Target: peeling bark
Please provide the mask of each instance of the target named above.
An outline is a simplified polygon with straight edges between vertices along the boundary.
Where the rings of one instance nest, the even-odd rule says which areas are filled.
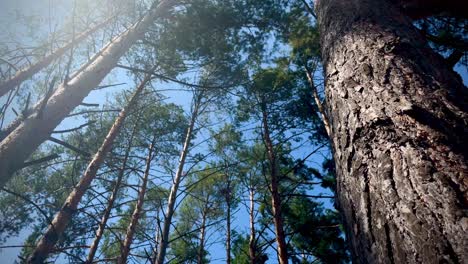
[[[467,248],[468,227],[467,206],[468,173],[466,139],[468,135],[468,96],[459,76],[451,70],[440,56],[433,52],[411,23],[390,0],[319,0],[316,7],[321,38],[323,63],[325,68],[327,113],[331,127],[331,137],[337,169],[337,189],[339,206],[343,215],[353,257],[356,263],[460,263],[468,259]]]

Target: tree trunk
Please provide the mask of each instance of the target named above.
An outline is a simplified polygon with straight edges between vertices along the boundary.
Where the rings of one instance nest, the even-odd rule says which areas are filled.
[[[279,182],[276,159],[276,154],[274,148],[273,143],[270,137],[270,133],[267,118],[266,106],[262,103],[262,114],[263,134],[265,145],[267,150],[267,154],[270,165],[270,180],[271,196],[273,219],[275,230],[276,239],[278,251],[278,258],[280,264],[288,264],[287,247],[283,225],[282,213],[281,204],[281,199],[279,191]]]
[[[105,229],[111,212],[123,179],[125,172],[130,152],[132,145],[134,134],[135,134],[138,122],[136,122],[133,128],[129,141],[128,145],[125,151],[124,159],[123,159],[121,168],[120,170],[112,192],[109,198],[108,203],[100,222],[94,239],[92,243],[85,263],[89,264],[93,263],[94,256],[97,251],[99,244]]]
[[[468,135],[467,94],[459,76],[446,66],[442,58],[431,50],[425,41],[412,25],[410,20],[388,1],[362,0],[319,0],[316,8],[319,24],[326,81],[326,97],[331,129],[331,136],[336,164],[338,201],[343,214],[354,260],[358,263],[461,263],[467,259],[468,220],[466,214],[467,204],[468,173],[466,139]]]
[[[83,174],[79,182],[75,187],[66,200],[60,211],[56,214],[52,222],[48,227],[42,238],[40,239],[28,260],[28,263],[43,263],[46,259],[49,253],[51,253],[56,243],[70,221],[72,216],[77,210],[79,202],[95,177],[100,166],[103,162],[106,155],[110,150],[114,141],[118,134],[128,112],[136,102],[136,100],[148,81],[151,79],[151,75],[147,75],[140,85],[139,85],[127,106],[122,109],[108,133],[100,148],[96,153]]]
[[[203,264],[204,262],[204,252],[206,229],[206,222],[207,214],[206,212],[207,208],[205,208],[202,213],[202,220],[200,228],[200,242],[197,257],[197,264]]]
[[[26,68],[20,70],[11,78],[5,81],[0,83],[0,97],[12,90],[26,80],[30,78],[35,74],[46,67],[52,62],[60,57],[67,51],[77,44],[85,39],[89,36],[105,26],[111,21],[113,17],[112,17],[97,25],[91,29],[80,34],[81,35],[76,36],[74,40],[70,42],[41,59],[34,64]]]
[[[137,39],[141,37],[154,20],[159,15],[167,13],[169,8],[174,4],[175,0],[164,0],[156,8],[152,8],[148,14],[140,21],[120,36],[111,42],[96,55],[92,62],[84,66],[66,83],[61,84],[50,98],[46,98],[35,106],[36,112],[29,116],[22,122],[4,139],[0,142],[0,188],[4,186],[11,177],[13,173],[17,171],[28,157],[33,153],[36,148],[48,138],[53,130],[75,107],[79,105],[92,89],[98,85],[117,63],[119,59],[130,47]]]
[[[249,213],[250,236],[249,243],[249,256],[250,264],[255,264],[256,262],[256,248],[255,243],[256,239],[255,228],[255,213],[254,194],[254,190],[252,186],[249,191],[249,200],[250,204]]]
[[[157,138],[155,135],[148,149],[148,154],[146,162],[146,166],[145,170],[140,189],[138,193],[138,197],[136,205],[134,211],[132,215],[131,221],[127,229],[126,236],[121,250],[121,254],[117,262],[119,264],[123,264],[127,263],[127,259],[130,251],[130,247],[132,243],[133,239],[143,207],[144,199],[146,193],[147,185],[148,180],[151,166],[152,158],[153,160],[154,145]]]
[[[231,264],[231,213],[231,181],[229,176],[228,175],[226,193],[225,195],[226,199],[226,215],[226,264]]]
[[[200,105],[200,98],[196,98],[194,102],[194,108],[183,146],[180,156],[177,170],[173,182],[169,196],[167,205],[166,212],[164,219],[163,227],[157,251],[158,254],[156,258],[154,263],[159,264],[163,264],[165,259],[166,251],[168,245],[170,228],[172,222],[172,218],[174,213],[178,189],[183,177],[183,170],[191,141],[194,128],[195,122],[197,118]]]
[[[304,66],[304,68],[311,90],[312,96],[319,112],[320,116],[326,132],[329,137],[330,137],[330,127],[328,119],[326,115],[325,110],[318,94],[317,88],[314,83],[312,74],[311,73],[310,69],[306,66]]]

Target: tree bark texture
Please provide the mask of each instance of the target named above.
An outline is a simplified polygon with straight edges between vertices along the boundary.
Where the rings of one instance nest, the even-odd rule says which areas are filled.
[[[165,257],[169,241],[169,236],[172,220],[175,210],[176,201],[178,189],[181,182],[183,178],[183,171],[191,140],[193,136],[194,126],[198,115],[200,104],[200,98],[194,100],[194,108],[183,146],[178,163],[178,167],[176,172],[168,199],[168,202],[162,230],[160,240],[158,244],[157,255],[154,263],[159,264],[163,264]]]
[[[96,176],[97,171],[104,161],[105,157],[110,150],[115,139],[119,133],[129,110],[133,107],[146,84],[151,79],[151,75],[147,75],[140,85],[139,85],[126,107],[122,109],[108,133],[102,144],[87,167],[80,180],[71,193],[70,193],[61,209],[55,216],[45,233],[38,242],[33,252],[29,258],[27,263],[44,263],[47,257],[53,250],[56,243],[65,230],[73,215],[77,211],[78,205],[89,186]]]
[[[59,58],[74,46],[85,39],[89,36],[105,26],[111,21],[112,21],[113,16],[103,22],[88,30],[76,36],[74,40],[70,42],[56,50],[52,53],[44,57],[32,65],[23,69],[19,70],[13,77],[5,81],[0,83],[0,97],[12,90],[26,80],[30,78],[35,74],[49,65],[55,60]]]
[[[46,98],[37,105],[44,105],[44,107],[33,107],[36,111],[19,124],[0,144],[0,187],[3,187],[12,176],[12,174],[20,168],[24,162],[33,152],[36,148],[48,138],[53,130],[75,107],[79,105],[92,89],[96,87],[115,66],[120,58],[130,47],[136,40],[140,38],[155,19],[160,15],[166,14],[168,10],[175,2],[174,0],[164,0],[156,7],[151,9],[147,15],[141,20],[124,33],[110,43],[98,53],[92,61],[84,66],[66,83],[60,85],[50,98]]]
[[[134,237],[139,220],[142,212],[145,194],[146,194],[147,184],[150,172],[151,164],[153,157],[154,147],[157,137],[155,135],[148,149],[148,153],[145,170],[140,189],[138,195],[137,202],[133,213],[131,219],[130,223],[127,229],[126,236],[121,250],[121,254],[117,262],[119,264],[123,264],[127,263],[127,261],[130,251],[130,247],[133,241],[133,237]]]
[[[461,263],[468,259],[467,248],[468,234],[467,201],[468,175],[466,139],[468,135],[467,94],[459,76],[446,66],[442,58],[431,50],[424,39],[413,27],[409,18],[401,14],[398,8],[389,1],[381,0],[319,0],[316,6],[321,38],[322,52],[326,81],[326,105],[331,127],[331,138],[336,163],[338,202],[343,215],[353,257],[356,263]]]
[[[273,143],[270,137],[270,134],[267,117],[266,107],[262,103],[262,114],[263,134],[265,145],[267,150],[267,154],[270,165],[270,185],[273,219],[275,230],[275,237],[277,244],[279,264],[288,264],[287,247],[286,240],[284,230],[284,226],[283,221],[281,199],[279,191],[279,178],[277,167],[276,154]]]

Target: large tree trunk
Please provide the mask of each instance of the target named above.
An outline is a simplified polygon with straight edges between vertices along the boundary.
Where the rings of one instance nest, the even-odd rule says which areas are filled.
[[[183,147],[181,152],[175,177],[174,178],[169,196],[168,201],[167,207],[160,239],[157,251],[156,251],[158,255],[155,259],[154,263],[159,264],[163,264],[165,257],[167,248],[169,241],[169,234],[176,203],[177,194],[179,186],[183,178],[183,171],[190,144],[193,136],[194,126],[199,112],[201,96],[194,100],[194,108],[186,135]]]
[[[412,25],[410,20],[387,0],[319,0],[316,8],[321,36],[322,52],[326,81],[326,99],[337,171],[338,202],[343,214],[354,260],[358,263],[460,263],[468,259],[467,249],[468,221],[466,214],[467,202],[468,175],[466,139],[468,135],[467,94],[459,76],[447,67],[440,56],[432,51]]]
[[[5,81],[0,83],[0,97],[12,90],[26,80],[30,78],[35,74],[46,67],[52,62],[60,57],[64,54],[74,46],[85,39],[92,34],[106,25],[111,21],[113,17],[112,17],[97,25],[91,29],[82,33],[75,37],[75,39],[41,59],[34,64],[30,66],[20,70],[11,78]]]
[[[145,194],[146,194],[147,184],[150,172],[151,164],[153,157],[154,148],[155,142],[157,138],[155,135],[148,149],[148,153],[145,170],[140,189],[138,195],[137,202],[133,213],[131,219],[130,223],[127,229],[126,236],[121,250],[121,254],[117,262],[119,264],[123,264],[127,263],[127,259],[130,252],[130,247],[133,241],[133,238],[142,212]]]
[[[77,210],[79,202],[94,179],[99,168],[104,161],[105,157],[110,150],[115,139],[119,133],[129,110],[133,107],[146,84],[151,79],[151,75],[147,75],[140,85],[139,85],[126,107],[122,109],[108,133],[102,144],[87,167],[80,180],[71,193],[70,193],[59,212],[57,212],[54,218],[44,234],[37,244],[33,252],[29,258],[27,263],[43,263],[52,251],[56,243],[65,230],[73,215]]]
[[[137,128],[138,122],[136,122],[132,130],[127,148],[126,148],[123,161],[116,181],[111,194],[108,200],[108,203],[97,229],[95,237],[92,243],[87,257],[86,264],[92,264],[95,254],[96,253],[101,239],[103,235],[115,201],[117,198],[118,191],[120,190],[121,185],[126,169],[128,160],[132,146],[133,139]]]
[[[156,7],[151,9],[150,11],[143,19],[110,43],[97,54],[91,63],[85,65],[66,83],[61,84],[50,98],[46,98],[34,107],[36,111],[28,117],[22,122],[4,139],[0,142],[0,188],[4,186],[11,177],[13,173],[17,171],[38,146],[48,138],[53,130],[75,107],[79,105],[92,89],[96,87],[115,66],[120,58],[130,47],[136,40],[140,38],[158,15],[166,14],[169,8],[175,3],[175,0],[164,0]]]
[[[271,139],[270,134],[267,117],[266,107],[262,102],[262,115],[263,135],[268,158],[270,166],[270,185],[271,197],[273,220],[274,225],[275,229],[275,236],[277,244],[279,264],[288,264],[287,247],[284,229],[282,211],[281,199],[279,191],[279,178],[277,165],[276,154],[273,143]]]

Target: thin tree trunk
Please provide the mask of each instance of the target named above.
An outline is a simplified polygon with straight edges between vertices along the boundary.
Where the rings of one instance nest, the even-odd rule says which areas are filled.
[[[204,260],[204,247],[205,243],[206,227],[206,219],[207,217],[206,208],[205,208],[202,213],[202,221],[200,229],[200,242],[197,257],[197,264],[202,264],[204,263],[203,258]]]
[[[151,9],[149,13],[139,22],[109,44],[97,55],[92,63],[86,65],[66,83],[61,84],[55,92],[49,99],[45,98],[43,102],[39,102],[33,109],[37,109],[34,113],[29,116],[22,122],[5,138],[0,142],[0,188],[4,186],[12,176],[22,165],[27,158],[33,153],[36,148],[48,138],[55,127],[77,106],[82,102],[83,98],[87,96],[90,91],[98,85],[117,63],[119,59],[130,47],[133,43],[143,35],[146,30],[158,16],[167,13],[169,8],[175,3],[175,0],[164,0],[156,7]]]
[[[151,79],[151,75],[147,75],[140,85],[139,85],[126,107],[122,109],[108,133],[101,146],[92,159],[82,176],[80,180],[68,197],[60,210],[55,216],[53,220],[42,237],[38,242],[35,249],[29,258],[27,263],[43,263],[52,251],[56,243],[70,221],[72,216],[77,210],[79,202],[95,177],[100,166],[103,162],[106,155],[110,150],[114,141],[118,134],[121,128],[129,110],[133,107],[136,102],[138,97],[148,81]]]
[[[228,176],[226,192],[226,204],[227,208],[226,209],[227,213],[226,220],[226,263],[229,264],[231,263],[231,212],[231,181]]]
[[[178,189],[183,177],[183,170],[191,141],[194,128],[195,122],[199,113],[200,102],[201,98],[196,98],[194,102],[194,108],[181,153],[180,156],[177,170],[173,182],[169,196],[161,235],[159,245],[157,252],[158,254],[154,263],[160,264],[164,264],[164,261],[169,240],[169,234],[175,207],[176,200]]]
[[[132,145],[134,134],[135,134],[138,122],[136,122],[131,133],[128,145],[125,151],[124,159],[123,159],[121,168],[120,170],[112,192],[108,200],[108,203],[100,222],[94,239],[92,243],[87,257],[86,264],[91,264],[97,251],[99,244],[105,229],[111,212],[119,190],[121,186],[122,181],[125,174],[127,163]]]
[[[317,88],[314,83],[313,80],[310,70],[306,65],[304,69],[311,89],[312,95],[319,111],[320,116],[325,129],[328,136],[330,137],[330,127],[328,119],[326,115],[326,113],[319,96],[317,90]]]
[[[155,135],[148,149],[148,154],[146,162],[146,166],[140,189],[138,193],[138,197],[136,205],[134,211],[132,215],[131,221],[127,229],[126,236],[121,250],[121,254],[117,262],[119,264],[123,264],[127,263],[127,259],[130,251],[130,246],[131,246],[138,222],[140,218],[143,207],[144,199],[146,193],[147,185],[148,180],[151,166],[152,158],[153,160],[154,145],[157,138]]]
[[[316,6],[319,22],[323,62],[325,71],[327,111],[331,122],[332,141],[336,165],[338,202],[343,216],[355,263],[462,263],[468,259],[467,247],[468,170],[466,140],[468,136],[468,96],[459,76],[446,65],[442,57],[433,52],[422,37],[412,25],[412,21],[400,13],[401,11],[389,1],[361,0],[320,0]]]
[[[281,203],[281,199],[279,191],[279,182],[277,170],[276,158],[276,154],[274,148],[273,143],[270,137],[270,133],[269,128],[267,121],[267,114],[265,105],[262,102],[262,120],[264,139],[265,145],[267,149],[267,155],[269,160],[270,166],[270,172],[271,180],[270,184],[271,190],[271,196],[273,219],[275,231],[278,253],[279,264],[288,264],[287,247],[285,236],[282,215]]]
[[[255,264],[257,256],[256,255],[256,248],[255,243],[256,239],[255,228],[255,211],[254,194],[254,190],[252,186],[249,191],[249,198],[250,202],[249,215],[250,235],[249,244],[249,256],[250,264]]]
[[[52,53],[44,57],[34,64],[26,68],[20,70],[11,78],[5,81],[0,83],[0,97],[12,90],[26,80],[30,78],[35,74],[49,65],[55,60],[62,56],[66,52],[78,43],[82,41],[92,34],[105,26],[111,21],[113,17],[112,17],[97,25],[90,30],[86,31],[75,37],[74,41],[72,41],[63,46]]]

